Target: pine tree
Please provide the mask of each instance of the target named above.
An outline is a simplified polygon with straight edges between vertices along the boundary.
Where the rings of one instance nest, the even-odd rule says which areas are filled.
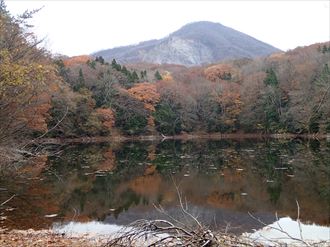
[[[123,73],[126,75],[128,75],[129,72],[125,66],[123,64],[121,71]]]
[[[113,59],[111,64],[113,68],[117,65],[117,63],[115,59]]]
[[[162,80],[163,79],[161,75],[158,70],[157,70],[154,75],[155,79],[158,80]]]
[[[103,65],[105,61],[103,57],[101,56],[97,57],[95,59],[96,62],[99,62]]]
[[[266,70],[266,74],[267,74],[265,79],[264,80],[265,85],[276,86],[278,85],[278,80],[276,75],[273,69],[271,68]]]
[[[85,81],[83,73],[81,67],[79,70],[77,83],[76,84],[73,88],[74,91],[78,91],[82,88],[85,87]]]
[[[78,81],[79,83],[84,84],[85,81],[83,73],[81,67],[79,70]]]
[[[138,74],[137,74],[135,70],[132,74],[132,80],[135,82],[139,80]]]
[[[117,71],[121,71],[122,70],[121,65],[117,63],[115,59],[113,59],[111,65],[113,66],[111,67],[117,70]]]

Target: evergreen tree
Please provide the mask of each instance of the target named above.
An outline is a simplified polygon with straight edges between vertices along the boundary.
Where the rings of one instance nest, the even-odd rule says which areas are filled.
[[[78,81],[79,83],[84,84],[85,81],[83,73],[81,67],[79,70]]]
[[[265,85],[269,85],[274,87],[278,86],[278,80],[276,75],[273,69],[271,68],[266,70],[266,74],[267,74],[265,79],[264,80]]]
[[[140,71],[140,79],[144,81],[148,81],[147,75],[147,71],[145,69],[144,71]]]
[[[74,91],[78,91],[82,88],[85,87],[85,81],[83,73],[81,68],[80,67],[79,71],[77,83],[73,88]]]
[[[135,70],[132,74],[132,80],[135,82],[137,82],[139,79],[138,75]]]
[[[89,67],[93,69],[96,69],[96,61],[91,61],[89,60],[86,62]]]
[[[129,73],[129,72],[125,66],[122,66],[121,72],[125,74],[126,75],[130,74]]]
[[[158,70],[157,70],[154,75],[155,79],[158,80],[162,80],[163,79],[161,75]]]
[[[117,71],[121,71],[122,70],[121,65],[117,63],[115,59],[113,59],[111,65],[113,66],[111,67],[117,70]]]
[[[115,59],[113,59],[111,64],[113,68],[117,65],[117,63]]]
[[[96,62],[99,62],[103,65],[105,61],[103,57],[101,56],[97,57],[95,59]]]

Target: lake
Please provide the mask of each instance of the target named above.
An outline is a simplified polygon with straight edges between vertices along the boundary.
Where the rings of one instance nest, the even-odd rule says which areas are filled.
[[[213,229],[237,233],[259,229],[263,226],[250,216],[248,212],[268,224],[276,222],[276,216],[297,219],[297,201],[299,204],[301,221],[306,224],[313,223],[329,227],[330,223],[329,213],[330,197],[330,142],[311,140],[307,141],[301,140],[290,141],[284,140],[197,140],[191,141],[169,140],[161,142],[126,142],[67,146],[52,150],[51,155],[38,157],[25,166],[16,166],[20,174],[3,171],[0,180],[0,203],[14,195],[16,196],[2,207],[0,218],[1,227],[12,229],[48,229],[56,225],[71,222],[100,222],[108,224],[124,225],[141,218],[147,219],[168,218],[157,209],[160,204],[170,216],[189,224],[179,205],[179,193],[184,204],[193,215],[197,216],[199,221]]]

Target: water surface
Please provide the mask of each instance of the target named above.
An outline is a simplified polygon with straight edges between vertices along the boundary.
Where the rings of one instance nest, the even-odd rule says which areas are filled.
[[[19,168],[20,176],[2,176],[0,180],[0,202],[6,201],[13,194],[17,195],[1,209],[1,226],[11,229],[38,229],[51,228],[55,224],[64,224],[68,222],[87,222],[96,221],[109,224],[124,225],[141,218],[168,218],[155,209],[155,205],[162,205],[171,216],[188,224],[192,223],[183,213],[179,205],[177,187],[188,210],[203,223],[214,229],[221,230],[226,229],[232,232],[239,233],[259,229],[263,226],[248,215],[248,211],[268,225],[276,221],[276,212],[279,218],[288,216],[295,220],[297,216],[297,200],[300,206],[300,219],[305,223],[314,223],[329,227],[330,181],[330,142],[308,141],[243,140],[199,141],[168,141],[159,143],[149,142],[129,142],[112,144],[67,146],[60,152],[48,157],[44,156],[37,158],[29,165]]]

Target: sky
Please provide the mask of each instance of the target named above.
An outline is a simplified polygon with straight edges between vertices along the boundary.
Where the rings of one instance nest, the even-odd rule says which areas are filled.
[[[104,49],[133,44],[152,39],[160,39],[175,31],[187,23],[198,21],[210,21],[219,23],[242,32],[285,51],[297,47],[330,40],[330,0],[279,1],[252,1],[248,0],[240,1],[225,1],[221,0],[213,1],[186,0],[182,1],[168,1],[152,0],[147,1],[135,0],[130,1],[126,0],[117,1],[111,0],[95,1],[89,0],[81,1],[77,0],[73,1],[56,0],[48,1],[36,0],[32,1],[22,0],[5,0],[7,7],[11,14],[16,15],[28,10],[44,7],[34,17],[31,22],[34,26],[33,30],[39,39],[45,39],[43,46],[51,52],[71,56],[89,54]]]

